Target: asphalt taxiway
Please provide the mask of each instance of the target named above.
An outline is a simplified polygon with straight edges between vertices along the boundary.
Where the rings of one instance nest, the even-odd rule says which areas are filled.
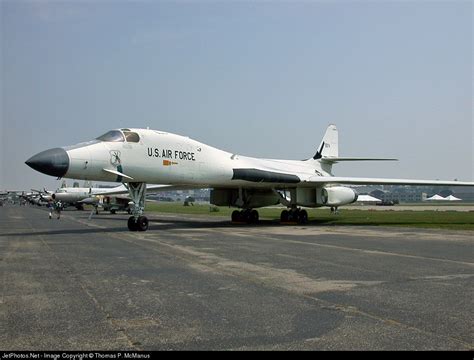
[[[423,230],[407,228],[304,225],[284,226],[272,221],[255,226],[232,225],[228,219],[201,216],[150,214],[150,229],[146,232],[128,232],[126,222],[128,215],[98,215],[89,220],[89,212],[64,211],[60,220],[50,219],[43,208],[8,206],[0,209],[0,349],[5,350],[218,350],[232,349],[243,350],[466,350],[473,349],[474,239],[472,231]]]

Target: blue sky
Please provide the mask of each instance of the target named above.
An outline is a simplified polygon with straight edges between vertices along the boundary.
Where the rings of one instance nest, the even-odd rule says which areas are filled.
[[[339,164],[334,170],[337,175],[439,179],[474,180],[472,96],[473,5],[470,1],[434,2],[423,1],[365,2],[230,2],[84,1],[2,1],[1,5],[1,123],[0,188],[56,187],[56,179],[35,172],[23,163],[30,156],[44,149],[86,141],[116,127],[148,127],[186,135],[213,146],[241,154],[260,157],[302,159],[312,156],[328,124],[337,123],[340,136],[340,156],[384,156],[400,158],[398,163]]]

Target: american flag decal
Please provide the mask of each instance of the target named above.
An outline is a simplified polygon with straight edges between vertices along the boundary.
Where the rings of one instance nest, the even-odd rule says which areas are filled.
[[[169,160],[163,160],[163,166],[168,166],[175,165],[179,164],[177,162],[173,162]]]

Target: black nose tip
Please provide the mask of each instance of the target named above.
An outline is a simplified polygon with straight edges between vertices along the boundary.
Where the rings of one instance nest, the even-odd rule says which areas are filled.
[[[63,177],[67,173],[69,166],[69,157],[67,153],[64,149],[60,148],[54,148],[39,153],[33,156],[25,162],[29,166],[34,169],[42,173],[53,176],[59,177]]]

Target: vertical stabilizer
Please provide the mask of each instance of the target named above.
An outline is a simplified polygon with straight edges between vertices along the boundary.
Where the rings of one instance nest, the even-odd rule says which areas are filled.
[[[338,157],[338,131],[336,125],[331,124],[328,127],[315,155],[313,157],[314,161],[320,159],[323,157]]]

